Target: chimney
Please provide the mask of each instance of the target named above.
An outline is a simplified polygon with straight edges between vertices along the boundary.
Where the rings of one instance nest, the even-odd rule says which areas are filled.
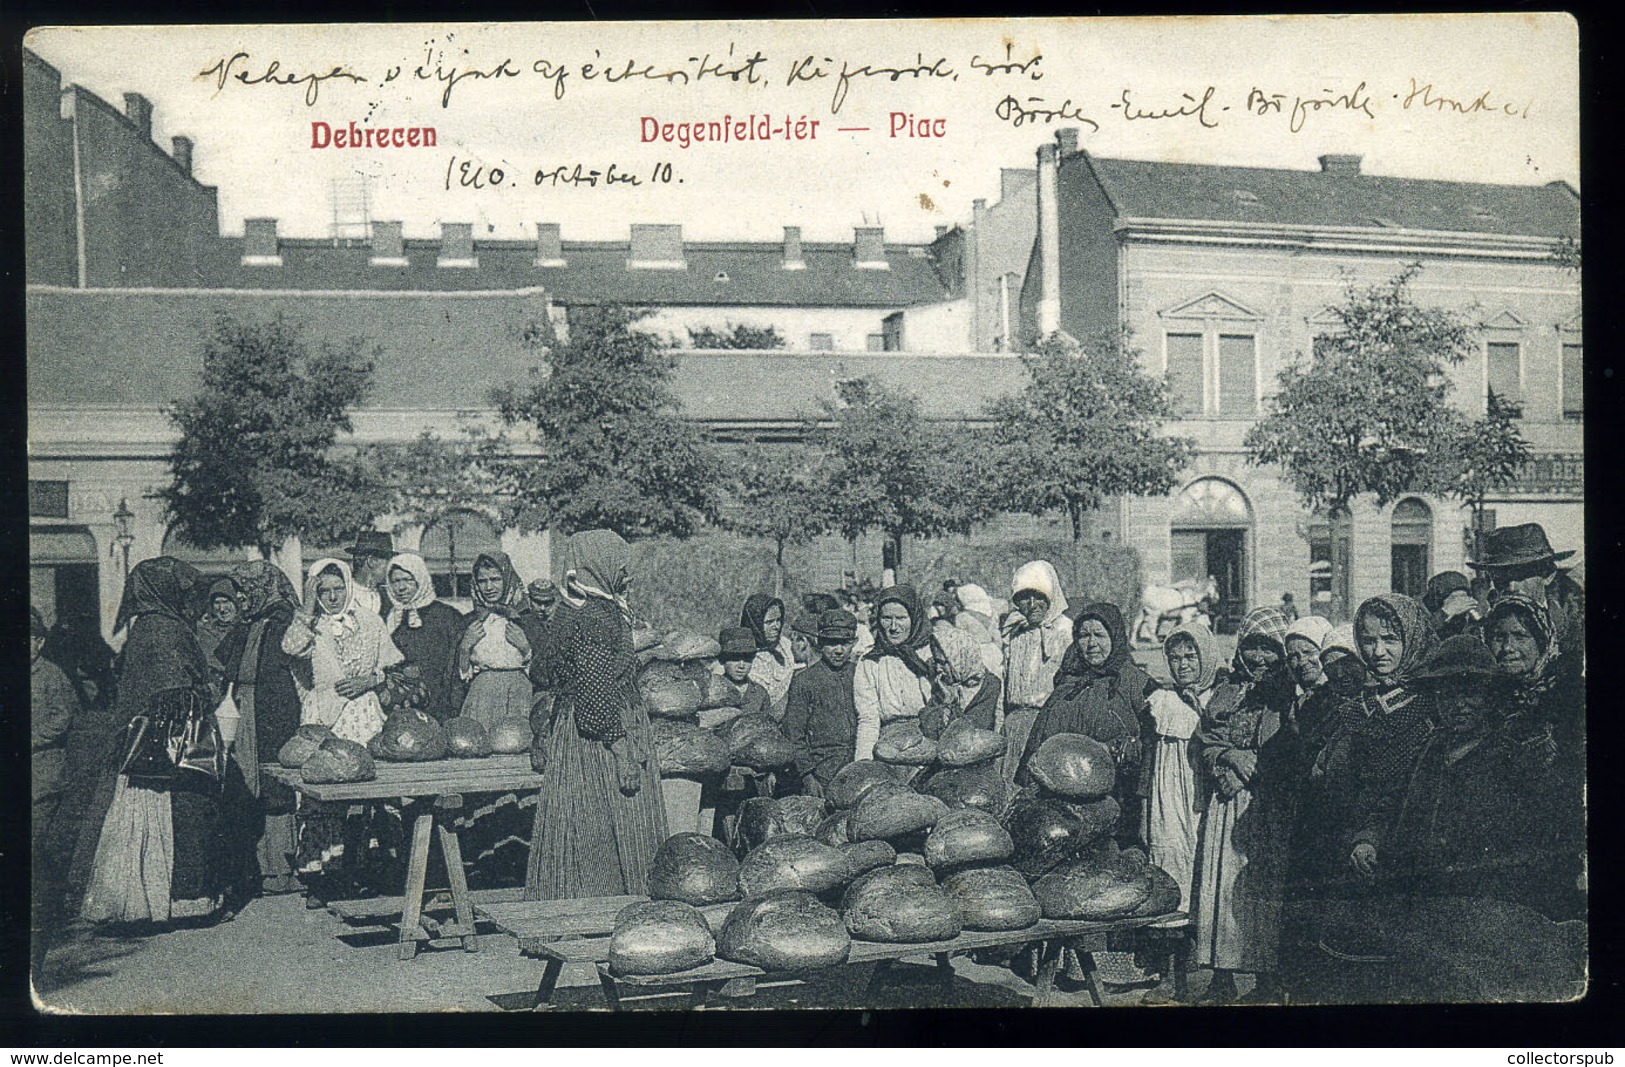
[[[687,265],[685,260],[681,224],[632,224],[630,228],[629,251],[627,266],[629,270],[650,269],[685,270]]]
[[[949,227],[946,225],[939,225],[941,224],[935,226],[935,235],[936,239],[940,239],[948,233]]]
[[[194,143],[190,138],[183,136],[174,136],[172,140],[173,151],[172,155],[175,161],[184,173],[188,176],[192,176]]]
[[[534,266],[540,268],[557,268],[567,266],[562,251],[561,228],[559,223],[537,223],[537,242]]]
[[[1355,176],[1361,173],[1362,156],[1357,154],[1327,154],[1317,157],[1322,173],[1346,176]]]
[[[1060,270],[1057,177],[1058,165],[1056,144],[1044,144],[1037,148],[1037,224],[1040,256],[1041,286],[1037,310],[1039,339],[1047,338],[1059,329],[1060,303],[1059,274]]]
[[[404,253],[404,246],[402,233],[403,225],[401,221],[375,221],[373,225],[371,266],[402,267],[409,265]]]
[[[274,218],[246,218],[241,265],[280,267],[283,263],[279,250],[277,231],[278,220]]]
[[[797,226],[784,226],[782,270],[804,270],[806,266],[802,253],[801,236],[801,228]]]
[[[140,93],[124,93],[125,114],[128,118],[140,131],[144,137],[150,138],[152,129],[152,102]]]
[[[889,262],[886,257],[884,245],[884,231],[882,227],[855,227],[854,261],[853,266],[857,269],[868,269],[889,270]]]
[[[1062,159],[1077,153],[1078,149],[1079,129],[1075,127],[1066,127],[1056,131],[1056,140]]]
[[[472,223],[442,223],[441,249],[435,265],[440,268],[478,268],[478,260],[473,248],[472,235]]]

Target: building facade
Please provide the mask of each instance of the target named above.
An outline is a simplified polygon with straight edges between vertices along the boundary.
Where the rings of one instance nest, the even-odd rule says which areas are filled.
[[[1061,330],[1083,340],[1125,328],[1152,374],[1166,375],[1181,418],[1168,429],[1196,440],[1197,456],[1174,495],[1119,502],[1123,537],[1140,550],[1147,582],[1216,579],[1228,621],[1289,591],[1297,603],[1340,618],[1370,594],[1392,590],[1418,595],[1430,573],[1465,566],[1468,515],[1458,502],[1417,494],[1378,509],[1368,498],[1352,507],[1350,537],[1333,538],[1326,518],[1310,514],[1273,470],[1249,466],[1242,443],[1285,367],[1338,321],[1331,312],[1349,290],[1385,283],[1412,263],[1421,267],[1409,287],[1417,303],[1451,310],[1478,328],[1478,352],[1453,371],[1456,398],[1470,416],[1482,415],[1489,388],[1523,406],[1521,428],[1536,457],[1519,483],[1487,504],[1496,523],[1541,522],[1560,549],[1583,547],[1583,402],[1580,276],[1553,254],[1560,242],[1579,240],[1579,197],[1564,183],[1525,187],[1414,180],[1364,174],[1358,157],[1328,155],[1316,172],[1103,159],[1076,150],[1076,131],[1065,131],[1038,151],[1037,234],[1020,300],[1026,339]],[[1341,567],[1331,567],[1332,544],[1348,546]]]

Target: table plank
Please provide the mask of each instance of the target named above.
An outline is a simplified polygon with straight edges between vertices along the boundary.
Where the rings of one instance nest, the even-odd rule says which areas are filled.
[[[507,754],[478,759],[450,759],[417,763],[376,763],[376,778],[363,782],[335,783],[305,783],[297,769],[273,764],[262,765],[262,772],[267,776],[318,801],[352,801],[541,789],[545,779],[531,770],[528,754]]]
[[[390,917],[399,917],[403,914],[404,896],[381,896],[329,902],[326,907],[330,913],[348,922],[367,921]],[[508,888],[474,890],[469,893],[470,902],[482,913],[486,907],[516,901],[522,896],[523,890],[516,887]]]

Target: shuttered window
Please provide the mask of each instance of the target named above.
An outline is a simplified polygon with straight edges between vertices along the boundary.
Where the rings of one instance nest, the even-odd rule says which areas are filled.
[[[1224,334],[1219,336],[1218,355],[1219,415],[1225,417],[1254,417],[1257,413],[1255,338],[1251,335]]]
[[[1522,398],[1520,367],[1521,361],[1520,345],[1515,342],[1489,342],[1487,346],[1487,374],[1488,388],[1503,400],[1521,404]]]
[[[1176,412],[1181,414],[1200,413],[1204,410],[1203,397],[1203,334],[1170,333],[1166,335],[1167,373],[1171,397]]]

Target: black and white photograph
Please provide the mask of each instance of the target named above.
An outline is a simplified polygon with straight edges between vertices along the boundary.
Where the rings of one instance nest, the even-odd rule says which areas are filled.
[[[1575,1003],[1589,994],[1584,448],[1579,27],[1570,14],[36,27],[21,42],[32,781],[29,988],[45,1016],[523,1013]]]

